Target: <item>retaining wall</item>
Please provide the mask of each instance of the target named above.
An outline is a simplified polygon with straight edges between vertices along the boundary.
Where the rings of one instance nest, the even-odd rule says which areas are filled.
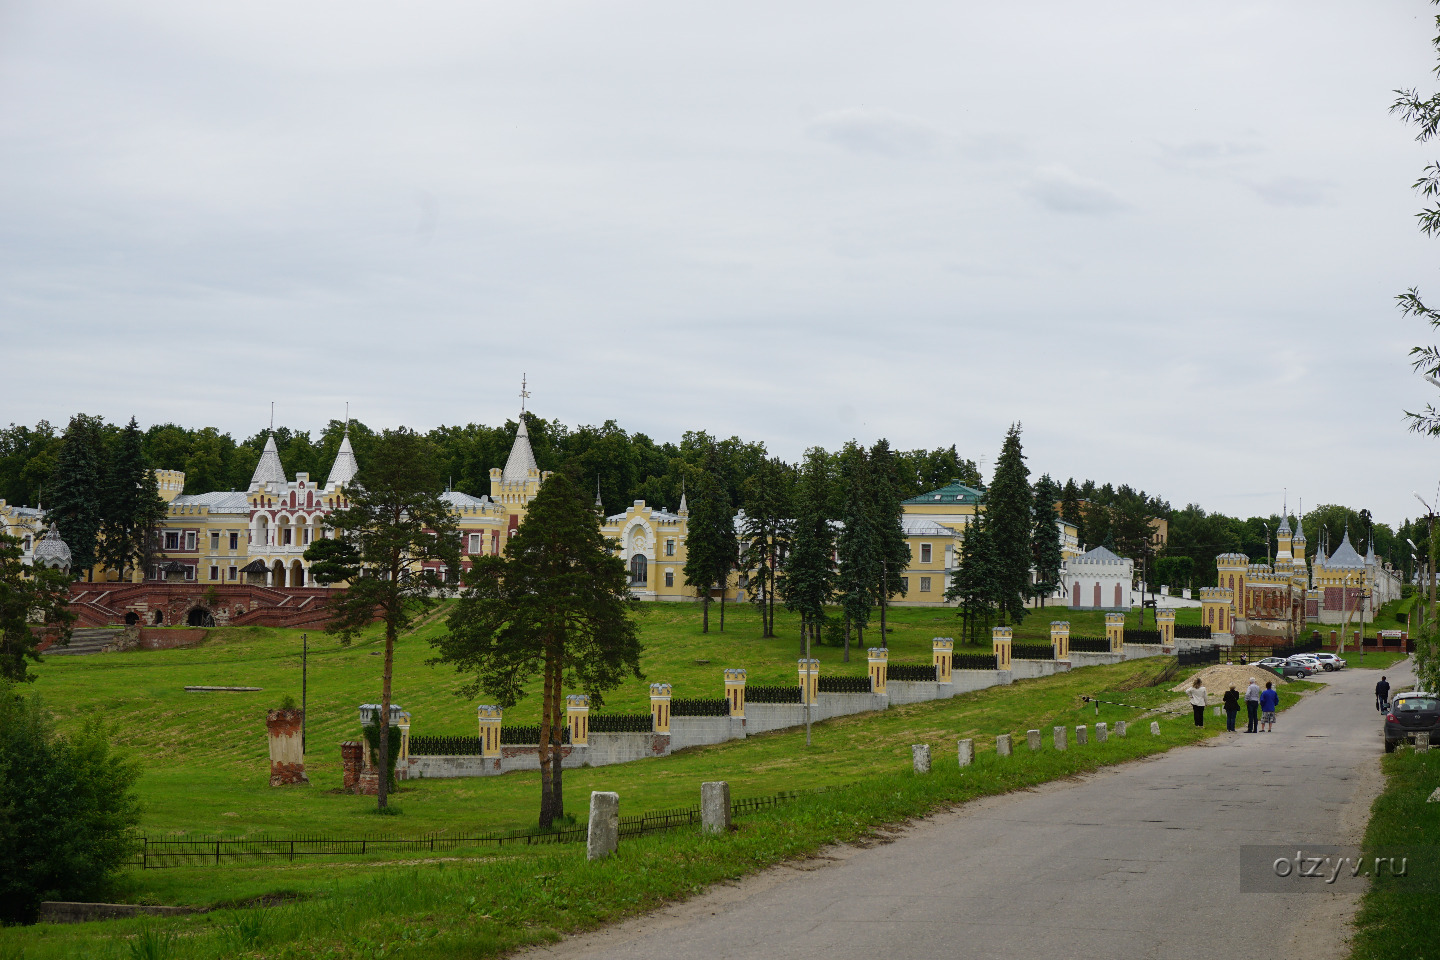
[[[1051,676],[1057,673],[1067,672],[1070,668],[1070,663],[1066,661],[1044,660],[1032,660],[1012,659],[1011,664],[1011,671],[1013,679],[1032,679]]]
[[[1092,666],[1119,664],[1128,658],[1125,653],[1104,653],[1078,652],[1071,650],[1069,658],[1072,668],[1080,668]]]
[[[1013,680],[1013,672],[1008,670],[980,670],[958,669],[952,671],[952,695],[984,689],[994,686],[1011,684]]]
[[[694,746],[715,744],[745,737],[745,722],[742,718],[719,717],[677,717],[672,714],[670,721],[670,750],[675,751]],[[591,734],[591,740],[597,735]]]
[[[1163,655],[1162,646],[1158,644],[1123,643],[1124,659],[1129,660]]]

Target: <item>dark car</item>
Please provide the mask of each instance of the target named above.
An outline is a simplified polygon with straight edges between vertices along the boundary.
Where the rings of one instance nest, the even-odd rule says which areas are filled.
[[[1393,752],[1401,742],[1413,741],[1415,734],[1422,732],[1429,733],[1432,738],[1437,736],[1436,728],[1440,721],[1440,698],[1434,694],[1421,692],[1409,692],[1394,695],[1384,725],[1385,749],[1387,753]]]

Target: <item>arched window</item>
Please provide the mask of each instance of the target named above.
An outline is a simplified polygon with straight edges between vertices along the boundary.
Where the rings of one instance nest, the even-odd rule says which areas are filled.
[[[1219,624],[1219,630],[1223,633],[1226,629],[1226,612],[1224,608],[1220,609]]]
[[[643,554],[638,553],[632,556],[630,563],[630,580],[632,584],[644,584],[648,582],[647,557]]]
[[[1212,627],[1215,623],[1215,607],[1210,607],[1207,612],[1207,620]]]
[[[1228,588],[1233,591],[1235,586],[1235,580],[1233,574],[1229,578]]]

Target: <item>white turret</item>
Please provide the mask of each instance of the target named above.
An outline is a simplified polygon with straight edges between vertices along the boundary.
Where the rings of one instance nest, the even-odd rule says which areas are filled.
[[[358,464],[349,439],[347,423],[344,435],[333,465],[326,482],[327,489],[333,490],[352,481],[358,473]]]
[[[260,459],[250,481],[249,491],[253,492],[266,485],[273,484],[286,485],[286,475],[278,453],[278,449],[272,433],[268,438]]]

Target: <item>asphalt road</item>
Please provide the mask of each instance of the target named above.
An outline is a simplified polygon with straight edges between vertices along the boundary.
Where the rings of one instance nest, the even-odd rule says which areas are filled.
[[[1065,783],[973,803],[906,828],[889,844],[828,850],[816,860],[784,866],[660,912],[535,951],[538,956],[627,960],[823,958],[827,960],[933,960],[940,957],[1045,958],[1345,957],[1347,925],[1357,903],[1356,887],[1281,893],[1244,892],[1240,883],[1240,847],[1253,844],[1357,844],[1380,782],[1381,722],[1372,702],[1377,671],[1348,670],[1323,676],[1328,685],[1281,715],[1273,734],[1239,732]],[[1385,670],[1397,691],[1411,678],[1407,665]],[[1150,735],[1139,724],[1131,735]]]

